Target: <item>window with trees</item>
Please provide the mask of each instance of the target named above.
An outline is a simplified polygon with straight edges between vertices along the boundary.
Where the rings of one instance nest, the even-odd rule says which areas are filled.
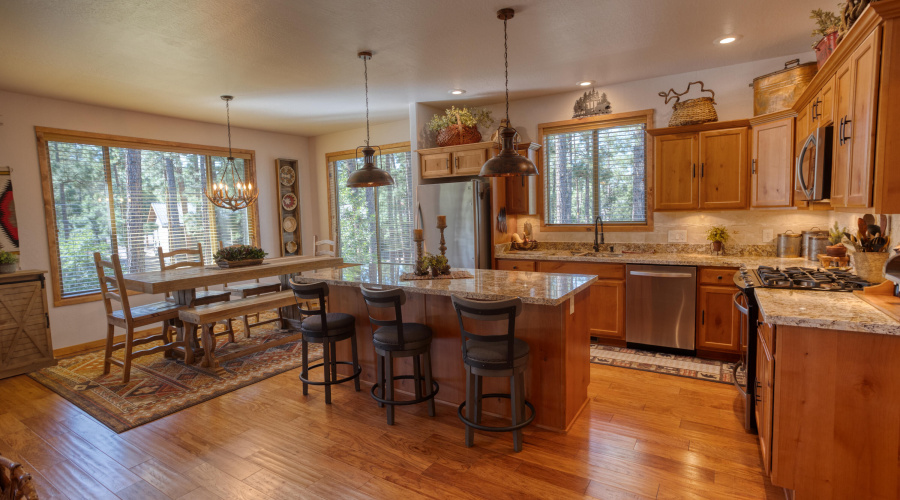
[[[362,158],[355,158],[355,152],[347,151],[326,155],[329,183],[329,196],[332,234],[338,254],[345,262],[364,263],[413,264],[415,259],[415,251],[412,240],[412,230],[414,226],[413,195],[413,179],[409,143],[384,146],[381,154],[376,155],[376,166],[390,172],[395,182],[393,186],[385,186],[373,188],[347,188],[346,182],[350,173],[362,166]]]
[[[194,248],[202,243],[205,261],[209,262],[220,244],[258,244],[257,206],[235,212],[216,207],[207,200],[202,191],[223,171],[227,149],[129,138],[119,138],[38,128],[38,146],[44,184],[44,194],[55,304],[61,305],[99,299],[98,284],[93,262],[93,252],[99,252],[105,256],[118,252],[125,273],[159,270],[157,247],[167,251],[180,248]],[[234,150],[236,166],[244,169],[246,178],[256,185],[252,150]]]
[[[652,119],[652,112],[648,111],[545,124],[540,125],[543,148],[543,223],[545,228],[592,225],[597,215],[601,215],[608,229],[647,227],[650,222],[647,192],[647,125]]]

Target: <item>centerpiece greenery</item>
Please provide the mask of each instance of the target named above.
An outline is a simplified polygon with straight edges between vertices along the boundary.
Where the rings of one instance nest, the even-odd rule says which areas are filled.
[[[826,255],[833,257],[841,257],[845,256],[847,251],[845,246],[843,245],[842,240],[845,235],[849,230],[845,227],[841,228],[836,220],[833,227],[829,231],[829,241],[832,245],[826,247]]]
[[[487,127],[494,123],[491,115],[491,111],[478,108],[458,108],[452,106],[445,110],[444,115],[434,115],[429,124],[429,129],[437,133],[436,140],[439,147],[479,142],[482,138],[477,126]]]
[[[236,245],[234,246],[224,247],[216,252],[213,257],[220,267],[235,267],[236,264],[241,265],[251,265],[261,263],[268,253],[258,247],[247,245]]]
[[[729,240],[730,236],[727,229],[723,226],[712,226],[707,231],[707,240],[711,241],[714,252],[722,252],[723,244]]]
[[[19,259],[18,255],[11,252],[4,251],[0,250],[0,273],[8,273],[15,272],[16,270]]]
[[[432,276],[436,277],[443,274],[450,274],[450,268],[447,257],[443,255],[425,254],[417,265],[416,274],[423,271],[420,275],[424,275],[430,267]]]

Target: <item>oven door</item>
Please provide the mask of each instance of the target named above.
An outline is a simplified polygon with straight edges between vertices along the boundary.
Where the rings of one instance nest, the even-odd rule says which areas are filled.
[[[755,432],[755,386],[748,381],[755,380],[755,364],[756,328],[754,299],[751,291],[741,289],[733,295],[733,304],[742,316],[740,323],[740,336],[741,358],[732,368],[733,383],[738,390],[744,402],[744,427],[747,432]]]

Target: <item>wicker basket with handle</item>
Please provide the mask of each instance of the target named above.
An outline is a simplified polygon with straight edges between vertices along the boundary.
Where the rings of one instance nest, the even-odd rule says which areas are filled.
[[[669,122],[670,127],[678,126],[693,125],[717,121],[718,119],[714,106],[716,104],[714,100],[715,94],[711,89],[705,89],[704,85],[702,81],[690,82],[686,91],[677,94],[672,88],[667,92],[660,92],[658,95],[666,99],[666,105],[672,99],[677,100],[673,105],[673,113]],[[680,97],[688,93],[693,84],[701,84],[701,92],[708,92],[712,94],[712,97],[703,97],[680,101]]]
[[[457,124],[441,129],[436,136],[436,144],[441,147],[468,144],[480,142],[482,137],[476,126],[466,126],[461,123],[459,113],[456,113]]]

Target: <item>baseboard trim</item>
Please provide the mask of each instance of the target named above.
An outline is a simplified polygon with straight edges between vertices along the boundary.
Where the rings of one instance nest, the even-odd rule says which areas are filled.
[[[106,338],[53,350],[53,354],[55,358],[63,358],[83,354],[103,348],[106,343]],[[134,338],[137,339],[159,334],[160,328],[158,327],[134,331]],[[114,336],[114,343],[125,342],[125,334]]]

